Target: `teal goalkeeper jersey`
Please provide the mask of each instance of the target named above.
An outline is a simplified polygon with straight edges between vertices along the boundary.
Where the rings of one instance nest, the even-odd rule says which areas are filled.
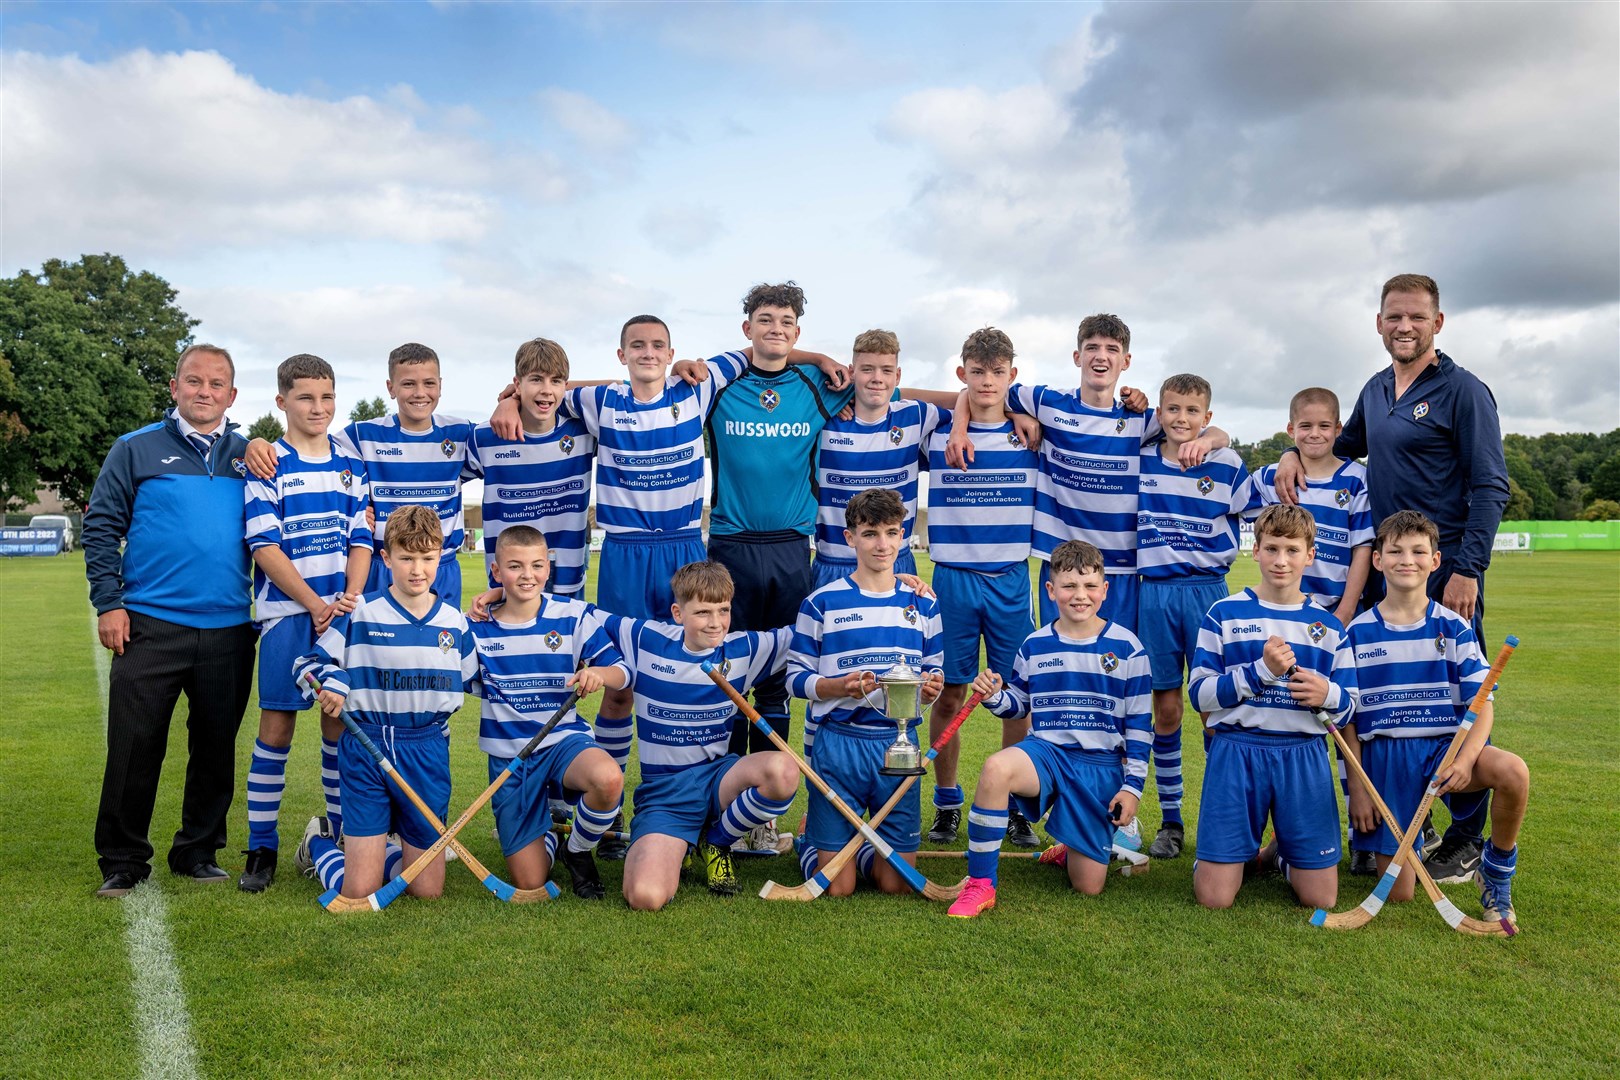
[[[853,388],[832,391],[819,369],[805,365],[790,365],[780,373],[765,372],[751,366],[717,395],[706,429],[713,484],[710,520],[710,535],[795,531],[808,537],[814,529],[818,504],[815,479],[817,439],[826,423],[853,399]]]

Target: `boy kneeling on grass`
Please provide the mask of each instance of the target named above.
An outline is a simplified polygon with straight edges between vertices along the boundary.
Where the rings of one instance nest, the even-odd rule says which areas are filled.
[[[448,817],[450,786],[448,717],[461,707],[464,686],[476,673],[474,642],[462,613],[432,592],[440,567],[443,538],[439,516],[426,506],[411,505],[391,515],[382,555],[392,577],[387,589],[365,596],[350,614],[337,616],[317,641],[313,653],[297,658],[292,671],[307,696],[315,696],[325,717],[339,718],[344,710],[385,753],[401,775],[442,820]],[[338,741],[337,755],[344,810],[344,848],[339,848],[326,817],[312,818],[295,858],[301,870],[349,898],[368,897],[401,871],[402,859],[413,860],[438,839],[439,833],[390,781],[353,734],[345,728]],[[436,897],[442,892],[445,871],[442,853],[407,888],[411,896]],[[391,831],[399,833],[404,850],[387,842]],[[317,696],[305,678],[312,675],[321,688]]]
[[[1199,904],[1212,908],[1228,908],[1251,872],[1282,871],[1302,905],[1329,910],[1336,901],[1341,832],[1333,779],[1316,710],[1326,711],[1331,721],[1341,725],[1350,713],[1357,678],[1352,656],[1339,620],[1303,595],[1300,578],[1314,555],[1315,521],[1303,507],[1273,505],[1256,520],[1254,554],[1262,575],[1258,586],[1214,603],[1201,626],[1189,691],[1194,708],[1205,714],[1211,737],[1199,811],[1194,887]],[[1275,829],[1275,842],[1260,850],[1268,815]]]
[[[1437,525],[1420,513],[1404,509],[1388,517],[1378,527],[1371,560],[1385,579],[1385,598],[1351,623],[1347,633],[1356,658],[1358,691],[1349,744],[1397,820],[1407,822],[1415,812],[1432,777],[1453,816],[1466,817],[1493,792],[1490,838],[1474,876],[1486,918],[1517,924],[1510,889],[1517,862],[1517,837],[1525,812],[1530,782],[1523,759],[1489,744],[1494,710],[1487,700],[1452,764],[1436,777],[1436,770],[1489,670],[1469,622],[1427,596],[1427,580],[1441,563]],[[1352,849],[1376,853],[1378,873],[1385,874],[1401,840],[1382,823],[1364,787],[1352,783],[1349,801]],[[1404,866],[1388,898],[1403,902],[1412,899],[1415,874]]]
[[[947,914],[968,919],[995,907],[997,869],[1011,801],[1032,821],[1050,812],[1046,831],[1067,850],[1066,869],[1073,888],[1088,895],[1101,894],[1106,878],[1114,828],[1134,817],[1145,781],[1153,736],[1149,656],[1133,633],[1100,615],[1109,588],[1101,550],[1083,541],[1066,541],[1052,552],[1046,589],[1057,618],[1028,637],[1016,653],[1011,680],[1004,690],[995,672],[983,672],[974,680],[973,689],[986,695],[984,705],[1002,719],[1030,717],[1030,733],[1023,740],[990,756],[981,772],[969,816],[968,882]]]

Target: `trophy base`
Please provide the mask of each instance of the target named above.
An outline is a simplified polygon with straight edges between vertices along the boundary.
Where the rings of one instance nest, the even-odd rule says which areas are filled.
[[[893,767],[885,765],[878,770],[883,775],[901,777],[920,776],[927,772],[922,766],[898,767]]]

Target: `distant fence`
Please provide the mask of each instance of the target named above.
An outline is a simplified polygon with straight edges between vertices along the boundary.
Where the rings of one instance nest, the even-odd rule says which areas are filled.
[[[1495,550],[1567,551],[1572,550],[1620,550],[1620,521],[1589,522],[1585,521],[1505,521],[1500,524]],[[1528,545],[1521,547],[1504,547],[1504,537],[1516,534],[1528,537]]]

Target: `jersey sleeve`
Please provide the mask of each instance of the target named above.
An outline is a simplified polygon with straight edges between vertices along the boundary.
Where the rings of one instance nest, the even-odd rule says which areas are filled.
[[[1045,387],[1015,383],[1008,388],[1006,408],[1015,413],[1037,417],[1041,394]]]
[[[828,416],[833,416],[852,403],[855,393],[853,383],[849,383],[841,390],[834,390],[827,381],[826,375],[817,368],[814,383],[815,392],[820,399],[824,410]]]
[[[562,397],[562,412],[582,422],[594,438],[599,430],[602,394],[607,388],[603,386],[580,386],[567,389]]]
[[[357,459],[362,459],[360,448],[361,442],[359,422],[355,421],[331,436],[333,441],[340,450],[348,456]]]
[[[1163,431],[1156,409],[1150,406],[1144,413],[1142,445],[1146,446],[1162,437]]]
[[[616,667],[623,671],[627,686],[632,676],[631,670],[605,626],[608,613],[592,605],[586,605],[586,611],[580,616],[574,637],[577,654],[574,658],[576,665],[582,661],[592,666]]]
[[[373,531],[367,521],[366,510],[370,502],[368,480],[362,463],[356,459],[352,459],[351,471],[353,476],[353,490],[351,497],[352,510],[349,525],[349,548],[371,548],[374,543]]]
[[[1262,499],[1258,479],[1249,473],[1240,457],[1236,465],[1228,508],[1230,515],[1244,519],[1251,520],[1257,516],[1265,504]]]
[[[1459,719],[1478,694],[1489,672],[1489,667],[1482,654],[1470,624],[1456,617],[1453,624],[1455,632],[1451,641],[1453,681],[1459,692],[1458,713]]]
[[[793,631],[786,668],[788,690],[793,696],[816,701],[814,691],[816,682],[819,678],[819,665],[823,626],[822,615],[813,602],[813,598],[807,598],[801,603]]]
[[[752,651],[747,682],[749,688],[768,675],[779,673],[786,669],[794,635],[794,627],[782,627],[771,631],[749,632]]]
[[[278,470],[277,477],[267,482],[249,473],[244,485],[245,510],[246,514],[245,538],[250,550],[279,546],[282,537]]]
[[[1255,474],[1254,485],[1262,507],[1277,504],[1280,500],[1276,497],[1275,484],[1276,464],[1263,466],[1259,473]]]
[[[1148,653],[1138,641],[1136,650],[1121,664],[1126,671],[1125,688],[1123,696],[1125,753],[1124,768],[1124,785],[1140,797],[1144,792],[1153,738],[1152,691],[1151,665]]]
[[[1205,617],[1199,632],[1192,671],[1189,677],[1189,696],[1195,708],[1204,713],[1237,707],[1243,700],[1257,695],[1263,687],[1279,681],[1265,665],[1263,657],[1228,670],[1225,659],[1220,622],[1212,609]]]
[[[637,646],[637,638],[640,627],[638,621],[625,616],[610,613],[596,609],[601,614],[603,631],[613,643],[624,662],[629,675],[628,688],[634,686],[639,668],[639,660]]]
[[[323,690],[331,690],[346,698],[351,690],[344,668],[348,630],[351,622],[351,613],[336,616],[317,640],[311,653],[298,657],[293,663],[293,676],[300,692],[306,700],[313,701],[317,692],[308,684],[307,677],[312,676]]]
[[[924,645],[921,669],[926,673],[943,669],[943,631],[937,600],[923,601],[926,606],[919,606],[919,612],[923,617]]]
[[[1349,634],[1341,628],[1338,632],[1338,639],[1334,652],[1328,692],[1322,708],[1335,727],[1341,728],[1351,721],[1359,694],[1356,672],[1354,648]]]
[[[1376,523],[1373,518],[1370,506],[1370,493],[1364,481],[1356,488],[1351,497],[1349,522],[1350,532],[1348,546],[1352,548],[1372,545],[1376,534]]]
[[[460,671],[464,692],[473,694],[473,687],[480,682],[479,677],[480,669],[475,637],[470,624],[463,616],[459,637],[461,662]]]

